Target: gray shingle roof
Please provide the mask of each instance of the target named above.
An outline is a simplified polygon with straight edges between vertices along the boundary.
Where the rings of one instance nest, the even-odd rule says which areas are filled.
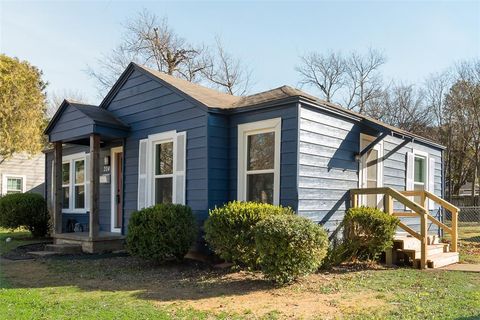
[[[110,112],[104,109],[97,106],[85,104],[78,102],[72,101],[68,101],[69,104],[74,107],[86,116],[96,123],[114,127],[118,128],[127,129],[130,127],[125,124],[117,118]]]

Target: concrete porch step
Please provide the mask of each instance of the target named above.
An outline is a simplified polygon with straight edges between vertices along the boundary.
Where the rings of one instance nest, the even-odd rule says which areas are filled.
[[[60,253],[52,251],[33,251],[31,252],[26,252],[29,254],[38,257],[42,258],[51,256],[60,255]]]
[[[50,244],[45,246],[45,251],[49,251],[61,254],[77,254],[82,253],[82,246],[78,244]]]

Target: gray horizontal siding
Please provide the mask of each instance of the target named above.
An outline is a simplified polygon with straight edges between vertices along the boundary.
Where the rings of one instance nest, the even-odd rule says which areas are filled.
[[[4,175],[18,175],[25,176],[26,180],[26,192],[32,192],[41,194],[43,197],[44,193],[45,163],[45,157],[43,153],[34,155],[22,154],[14,154],[11,159],[7,159],[0,163],[0,196],[4,193],[2,180]]]
[[[302,106],[300,113],[298,179],[298,213],[324,225],[328,231],[333,232],[338,226],[344,215],[348,200],[348,190],[358,187],[358,164],[354,159],[355,153],[358,153],[361,128],[358,124],[334,116],[319,110]]]
[[[298,175],[298,213],[313,220],[321,223],[330,231],[335,230],[339,225],[349,204],[349,190],[358,187],[358,176],[359,164],[354,159],[355,154],[359,152],[359,145],[360,133],[367,133],[364,128],[357,123],[310,107],[302,107],[300,115]],[[406,176],[406,153],[415,150],[428,152],[429,156],[435,158],[435,194],[442,196],[442,178],[441,150],[414,142],[399,148],[398,147],[404,140],[391,136],[383,138],[384,152],[383,168],[384,172],[383,180],[384,186],[391,187],[400,190],[405,190]],[[404,220],[416,230],[419,222],[414,219]],[[395,202],[395,209],[404,210],[403,206]],[[435,226],[430,226],[431,230],[436,230]]]
[[[106,108],[122,121],[130,126],[130,134],[125,143],[124,155],[125,159],[125,191],[124,218],[127,226],[132,212],[137,209],[138,182],[138,145],[140,139],[145,139],[149,135],[173,130],[187,132],[186,204],[191,207],[200,222],[206,217],[208,209],[207,148],[207,112],[171,89],[163,85],[158,81],[140,72],[136,69],[123,84]]]

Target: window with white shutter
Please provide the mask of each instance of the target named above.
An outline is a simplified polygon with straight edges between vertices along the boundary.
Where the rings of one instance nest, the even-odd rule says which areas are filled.
[[[138,190],[137,209],[139,210],[143,208],[147,207],[147,151],[148,139],[139,140],[139,156],[138,154],[139,159],[138,170],[139,170],[138,175]]]
[[[186,168],[186,132],[180,132],[170,131],[152,135],[149,135],[148,139],[139,140],[139,164],[138,187],[138,209],[148,207],[158,203],[170,203],[185,204]]]

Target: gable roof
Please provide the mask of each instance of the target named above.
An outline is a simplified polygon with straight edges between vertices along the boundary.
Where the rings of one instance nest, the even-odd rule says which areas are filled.
[[[164,85],[210,109],[214,109],[228,111],[233,111],[248,108],[248,109],[263,106],[271,106],[286,99],[297,99],[322,109],[360,121],[368,126],[379,127],[408,138],[413,139],[444,149],[445,147],[431,140],[385,123],[381,121],[345,108],[337,104],[320,99],[301,90],[286,85],[270,90],[246,96],[236,96],[228,94],[190,82],[144,66],[131,62],[99,106],[105,108],[131,73],[135,70],[145,73],[158,80]]]
[[[82,103],[74,101],[70,101],[65,99],[60,106],[52,118],[44,131],[44,134],[49,134],[55,126],[58,121],[65,110],[69,107],[73,108],[77,110],[90,120],[92,124],[105,126],[119,129],[124,130],[128,130],[129,126],[125,124],[117,118],[110,112],[97,106]]]

